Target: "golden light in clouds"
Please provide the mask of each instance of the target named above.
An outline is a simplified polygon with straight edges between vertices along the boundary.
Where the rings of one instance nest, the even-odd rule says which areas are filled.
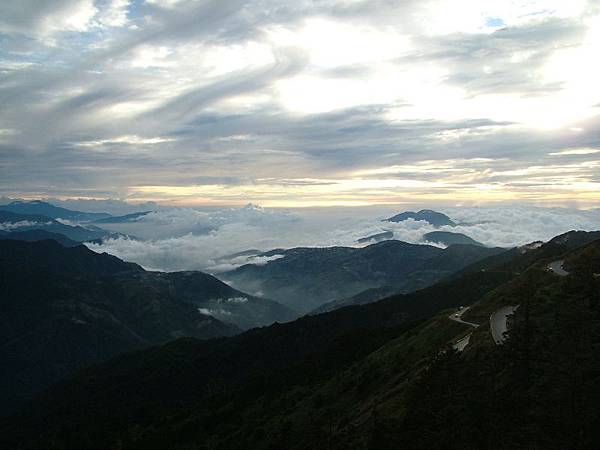
[[[577,201],[588,204],[600,201],[600,183],[591,178],[600,168],[600,161],[588,161],[563,165],[533,166],[508,170],[490,170],[498,161],[479,158],[471,160],[425,161],[414,166],[399,166],[359,171],[347,178],[329,179],[296,179],[286,180],[268,179],[256,180],[254,184],[233,185],[217,184],[177,186],[141,186],[130,188],[129,197],[134,200],[150,200],[181,205],[198,205],[221,204],[240,205],[252,202],[268,207],[354,206],[414,202],[437,202],[472,203],[510,201],[560,202]],[[383,174],[394,177],[380,178]]]

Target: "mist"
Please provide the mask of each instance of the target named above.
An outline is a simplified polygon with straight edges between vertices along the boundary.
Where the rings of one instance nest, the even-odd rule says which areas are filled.
[[[386,222],[382,220],[403,209],[378,208],[298,209],[290,210],[261,208],[252,204],[242,208],[227,208],[205,211],[188,208],[164,208],[141,217],[130,223],[102,225],[112,231],[129,234],[140,239],[111,239],[99,244],[87,244],[93,251],[110,253],[128,261],[135,262],[150,270],[200,270],[217,274],[247,263],[262,264],[280,256],[261,257],[234,254],[252,249],[261,251],[302,246],[363,246],[369,244],[357,244],[358,239],[385,231],[393,231],[395,239],[411,243],[425,243],[423,234],[437,230],[463,233],[486,245],[508,248],[540,240],[544,241],[570,230],[595,230],[600,223],[600,210],[581,210],[566,208],[546,208],[525,206],[440,208],[436,209],[450,216],[458,225],[436,228],[426,222],[410,220],[398,223]]]

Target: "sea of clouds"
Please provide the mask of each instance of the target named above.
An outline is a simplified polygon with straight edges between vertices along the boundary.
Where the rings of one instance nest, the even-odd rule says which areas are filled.
[[[301,246],[359,246],[357,239],[390,230],[396,239],[412,243],[424,243],[423,234],[437,230],[463,233],[488,246],[511,247],[539,240],[544,241],[570,230],[600,230],[600,209],[586,210],[516,206],[512,207],[484,207],[438,208],[460,225],[436,228],[426,222],[410,220],[398,223],[381,221],[402,210],[386,208],[283,209],[265,209],[252,205],[241,208],[229,208],[201,211],[190,208],[161,208],[130,223],[106,225],[111,231],[129,234],[140,239],[112,239],[99,244],[87,244],[93,250],[113,254],[125,260],[135,262],[150,270],[202,270],[211,273],[220,273],[246,263],[264,264],[281,256],[276,254],[271,256],[234,255],[254,248],[263,251]]]

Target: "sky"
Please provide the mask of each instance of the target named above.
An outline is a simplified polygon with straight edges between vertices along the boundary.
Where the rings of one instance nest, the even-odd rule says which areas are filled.
[[[0,2],[0,195],[14,198],[113,199],[178,206],[213,206],[255,204],[267,207],[320,207],[404,204],[463,206],[515,203],[595,209],[600,206],[600,0],[77,0],[22,0]]]

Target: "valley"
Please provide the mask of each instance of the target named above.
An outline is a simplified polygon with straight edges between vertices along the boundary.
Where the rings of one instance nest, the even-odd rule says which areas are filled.
[[[585,414],[586,427],[597,395],[595,343],[600,333],[599,232],[570,231],[540,244],[504,249],[457,243],[444,248],[388,240],[360,247],[298,248],[240,252],[233,258],[268,258],[259,264],[250,262],[222,275],[231,285],[200,271],[161,272],[148,270],[105,253],[99,254],[65,237],[42,230],[9,231],[10,238],[0,240],[2,346],[0,352],[7,364],[0,391],[5,419],[0,419],[0,443],[7,448],[103,449],[124,446],[131,449],[196,448],[239,449],[355,449],[438,448],[450,439],[459,446],[491,447],[487,437],[500,432],[495,448],[513,448],[525,439],[547,448],[565,448],[564,432]],[[587,393],[547,395],[546,386],[567,384],[576,378]],[[593,428],[582,428],[578,443],[596,442]],[[276,294],[274,300],[249,294],[257,289]],[[535,394],[545,410],[521,401]],[[474,425],[482,430],[474,444],[467,430]],[[578,360],[578,369],[567,373],[557,369]],[[234,288],[240,280],[253,287],[245,291]],[[578,402],[579,413],[568,408],[573,398]],[[521,425],[534,423],[535,430]]]

